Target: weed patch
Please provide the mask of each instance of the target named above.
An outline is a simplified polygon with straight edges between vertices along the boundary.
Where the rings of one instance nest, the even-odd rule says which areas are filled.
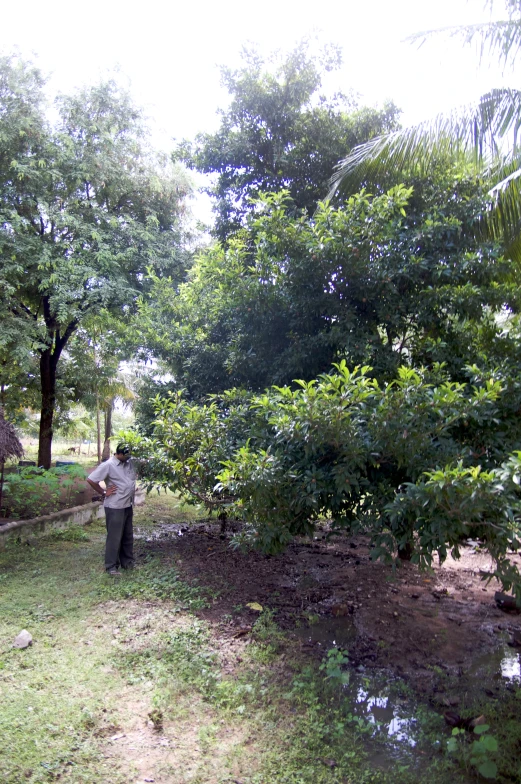
[[[146,600],[169,600],[178,604],[184,609],[197,610],[207,606],[207,600],[202,589],[197,586],[189,586],[180,579],[175,567],[171,564],[162,563],[157,557],[151,557],[136,569],[127,572],[116,581],[108,576],[99,587],[99,595],[103,598],[111,598],[126,599],[130,598]]]

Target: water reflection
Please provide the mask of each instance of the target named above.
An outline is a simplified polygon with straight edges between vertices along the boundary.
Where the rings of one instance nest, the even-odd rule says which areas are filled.
[[[517,681],[521,680],[521,667],[520,654],[507,650],[500,662],[500,668],[502,677],[510,681]]]
[[[304,639],[308,642],[322,646],[326,650],[333,648],[338,648],[342,649],[347,648],[356,639],[356,629],[352,620],[349,616],[339,618],[325,618],[312,625],[307,628],[301,628],[295,629],[295,634],[299,637]]]
[[[413,748],[417,744],[413,735],[416,722],[412,715],[406,716],[398,705],[394,704],[390,696],[384,694],[372,695],[366,688],[358,686],[355,699],[357,707],[356,714],[364,716],[368,722],[373,724],[395,742],[406,743]]]

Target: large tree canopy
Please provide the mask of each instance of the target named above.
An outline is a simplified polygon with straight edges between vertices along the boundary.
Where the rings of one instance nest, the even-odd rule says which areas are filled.
[[[484,205],[479,181],[442,166],[428,179],[416,181],[409,189],[402,185],[376,197],[364,192],[351,197],[339,210],[323,203],[312,218],[296,216],[287,194],[264,196],[247,227],[224,249],[218,245],[199,255],[186,282],[175,290],[158,277],[149,306],[143,303],[142,322],[146,336],[173,372],[178,384],[196,398],[234,386],[260,391],[271,384],[290,384],[296,378],[309,380],[330,369],[332,363],[344,359],[351,365],[370,364],[379,379],[391,379],[400,364],[419,365],[445,361],[453,379],[460,380],[462,368],[492,349],[493,337],[505,328],[494,319],[504,306],[511,313],[518,309],[517,264],[503,260],[498,245],[476,242],[471,231]]]
[[[181,248],[181,221],[188,185],[184,176],[166,160],[156,157],[148,148],[143,118],[128,96],[111,81],[56,100],[57,120],[52,126],[43,112],[42,77],[31,65],[8,57],[0,60],[0,113],[3,128],[0,138],[0,280],[2,319],[13,328],[38,356],[41,399],[39,465],[50,466],[58,363],[70,338],[89,315],[104,310],[126,317],[146,283],[147,268],[180,280],[184,273],[184,260]]]
[[[215,198],[216,236],[224,240],[242,225],[245,214],[254,209],[251,199],[257,198],[261,192],[288,189],[296,210],[304,209],[310,215],[327,192],[329,179],[337,162],[349,149],[376,136],[397,129],[399,110],[389,102],[381,110],[358,106],[354,97],[339,94],[328,100],[320,95],[323,73],[340,65],[340,53],[335,47],[328,47],[320,57],[311,56],[307,42],[303,42],[282,59],[279,53],[266,62],[253,50],[244,50],[244,67],[238,70],[222,68],[222,80],[231,97],[230,107],[221,111],[221,125],[216,134],[202,133],[196,137],[195,143],[185,142],[179,145],[174,155],[196,170],[216,175],[216,184],[209,191]]]

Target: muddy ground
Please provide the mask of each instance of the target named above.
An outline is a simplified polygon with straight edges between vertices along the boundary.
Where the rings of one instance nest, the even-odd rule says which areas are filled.
[[[360,669],[381,668],[411,683],[417,692],[430,696],[436,691],[437,674],[464,675],[477,663],[500,649],[511,651],[509,664],[516,676],[521,658],[521,614],[498,607],[494,592],[501,590],[497,582],[484,583],[479,574],[491,568],[490,558],[474,545],[463,546],[460,560],[449,559],[426,574],[408,562],[395,571],[389,566],[371,561],[368,543],[364,538],[330,537],[323,531],[313,540],[294,541],[280,556],[267,557],[257,553],[244,554],[230,548],[229,538],[221,538],[217,524],[208,521],[188,525],[157,522],[153,535],[145,534],[147,552],[156,552],[174,561],[182,579],[191,583],[198,581],[216,595],[211,607],[200,614],[219,627],[219,636],[231,641],[246,637],[258,613],[245,605],[254,602],[275,611],[275,619],[280,627],[293,633],[306,653],[322,657],[325,650],[335,645],[348,650],[350,664]],[[516,556],[512,558],[520,568],[521,558]],[[444,704],[452,704],[448,695]]]

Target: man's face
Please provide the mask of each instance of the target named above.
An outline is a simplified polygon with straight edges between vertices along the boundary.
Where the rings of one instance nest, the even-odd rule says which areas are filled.
[[[130,452],[123,453],[117,452],[116,453],[116,458],[122,462],[126,462],[131,456]]]

